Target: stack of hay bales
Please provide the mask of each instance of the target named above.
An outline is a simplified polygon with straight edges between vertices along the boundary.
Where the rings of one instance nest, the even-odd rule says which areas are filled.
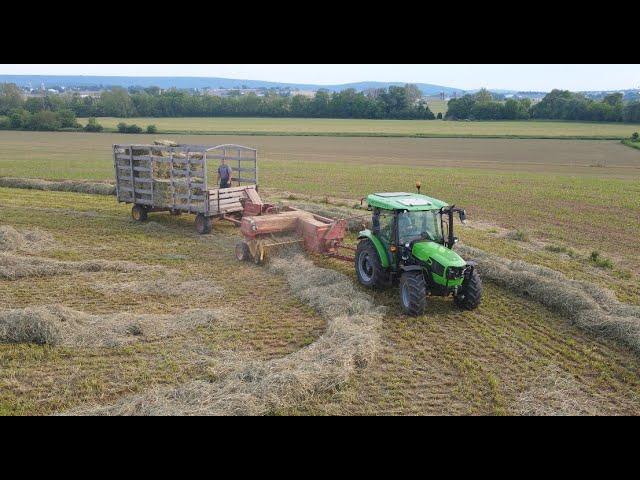
[[[188,205],[188,198],[174,198],[174,196],[185,197],[189,195],[196,196],[204,196],[204,166],[200,164],[192,164],[191,159],[202,159],[205,155],[201,152],[188,152],[180,151],[177,143],[169,140],[157,140],[153,143],[159,148],[150,148],[150,154],[154,157],[167,157],[173,159],[169,161],[155,160],[151,161],[154,198],[154,202],[160,206]],[[191,180],[196,186],[189,186],[189,175]],[[185,175],[185,171],[190,172]],[[203,185],[198,186],[199,182]]]

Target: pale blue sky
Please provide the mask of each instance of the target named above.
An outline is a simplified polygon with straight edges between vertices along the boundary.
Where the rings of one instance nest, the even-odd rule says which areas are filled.
[[[334,84],[364,81],[388,81],[430,83],[469,90],[481,87],[497,89],[530,90],[549,90],[553,88],[576,90],[598,90],[640,88],[640,64],[587,65],[583,64],[396,64],[389,65],[377,64],[356,64],[352,65],[338,64],[166,64],[11,64],[0,65],[0,74],[85,75],[168,76],[219,77],[297,83]]]

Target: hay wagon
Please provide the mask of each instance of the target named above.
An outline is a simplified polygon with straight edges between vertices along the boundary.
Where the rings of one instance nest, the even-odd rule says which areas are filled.
[[[215,146],[179,145],[167,142],[158,142],[152,145],[113,145],[117,201],[133,205],[132,214],[135,221],[146,221],[148,213],[168,211],[175,215],[187,213],[196,215],[196,230],[203,235],[211,232],[213,218],[221,218],[239,224],[242,214],[259,215],[270,206],[263,204],[258,193],[258,179],[257,150],[245,146],[228,144]],[[208,160],[216,160],[215,169],[223,158],[232,169],[231,188],[208,188]]]

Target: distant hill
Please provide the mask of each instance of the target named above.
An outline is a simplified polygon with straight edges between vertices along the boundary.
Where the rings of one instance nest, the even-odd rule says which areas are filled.
[[[104,87],[119,86],[127,88],[132,86],[169,88],[173,87],[181,89],[200,88],[239,88],[244,85],[249,88],[287,88],[303,90],[316,90],[323,88],[333,92],[353,88],[359,91],[375,88],[387,88],[391,86],[402,86],[407,82],[361,82],[345,84],[326,85],[287,83],[256,80],[219,78],[220,77],[140,77],[118,76],[63,76],[41,75],[0,75],[0,83],[14,83],[20,86],[31,86],[36,88],[43,84],[47,88],[58,86],[73,87]],[[456,94],[460,95],[465,92],[460,89],[424,83],[417,83],[424,95],[435,95],[443,92],[447,95]]]

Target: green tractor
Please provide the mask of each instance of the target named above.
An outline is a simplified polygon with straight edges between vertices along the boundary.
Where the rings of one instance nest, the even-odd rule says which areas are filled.
[[[458,240],[454,235],[453,225],[454,215],[458,214],[461,222],[465,224],[466,214],[464,210],[425,195],[400,192],[371,194],[367,198],[368,206],[372,212],[372,229],[360,231],[355,260],[355,267],[358,279],[362,285],[374,288],[387,288],[399,280],[400,300],[405,313],[414,316],[422,315],[425,311],[427,295],[452,296],[456,305],[465,310],[476,309],[481,302],[482,284],[474,262],[467,262],[451,249]]]

